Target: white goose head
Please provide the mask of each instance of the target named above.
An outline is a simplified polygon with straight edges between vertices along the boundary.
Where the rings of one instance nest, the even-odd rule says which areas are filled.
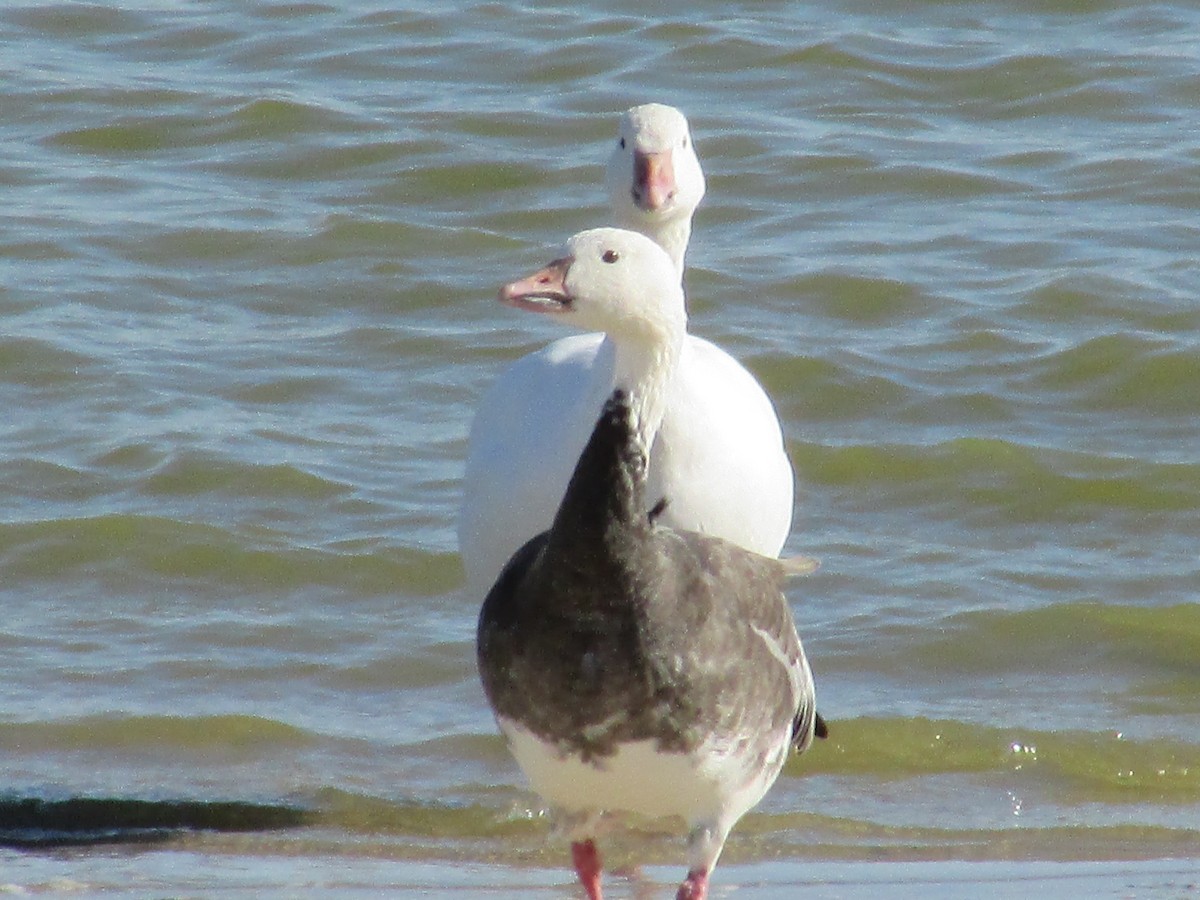
[[[621,118],[617,140],[608,164],[606,179],[612,211],[617,224],[643,233],[667,249],[681,274],[691,230],[691,219],[706,191],[705,179],[695,150],[687,120],[679,110],[662,104],[652,103],[631,108]]]
[[[560,317],[565,323],[583,330],[602,331],[619,340],[677,342],[687,325],[682,291],[669,257],[655,242],[638,233],[614,228],[599,228],[578,233],[568,241],[565,254],[531,276],[504,286],[500,293],[501,301],[517,308]]]
[[[614,385],[630,392],[645,438],[651,437],[661,421],[666,389],[685,337],[687,321],[684,296],[678,273],[666,252],[652,240],[634,231],[603,227],[575,234],[569,241],[564,255],[530,276],[503,286],[498,299],[516,308],[551,315],[580,330],[606,332],[615,346]]]

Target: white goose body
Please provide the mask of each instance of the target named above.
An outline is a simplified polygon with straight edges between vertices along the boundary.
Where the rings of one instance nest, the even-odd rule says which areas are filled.
[[[476,594],[486,591],[510,556],[523,542],[548,526],[598,412],[614,386],[612,342],[596,332],[563,339],[517,361],[500,376],[482,398],[470,434],[458,534],[469,590]],[[664,523],[717,536],[766,556],[778,556],[790,531],[793,511],[793,474],[775,407],[752,374],[726,352],[702,338],[687,334],[668,389],[665,415],[650,456],[649,485],[651,503],[668,496]],[[706,190],[685,117],[670,107],[650,104],[626,112],[606,175],[617,223],[654,239],[669,254],[681,277],[693,214]]]

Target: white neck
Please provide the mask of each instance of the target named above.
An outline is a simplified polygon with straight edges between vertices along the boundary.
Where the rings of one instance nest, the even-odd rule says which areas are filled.
[[[629,395],[632,414],[641,448],[646,458],[665,414],[667,392],[683,345],[684,331],[680,328],[678,332],[650,334],[636,337],[625,336],[615,341],[614,388],[620,388]]]
[[[686,251],[689,244],[692,227],[691,216],[681,215],[662,221],[647,221],[645,217],[631,216],[620,217],[619,226],[639,232],[654,241],[668,253],[682,281]]]

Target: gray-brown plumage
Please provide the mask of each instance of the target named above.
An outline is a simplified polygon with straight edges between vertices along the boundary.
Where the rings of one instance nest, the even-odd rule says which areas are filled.
[[[801,670],[799,696],[793,684],[796,669],[804,670],[801,648],[781,588],[784,566],[722,540],[654,525],[644,513],[644,460],[634,446],[626,396],[618,390],[606,405],[572,479],[552,528],[527,543],[514,557],[486,599],[480,618],[479,645],[482,678],[497,715],[516,720],[542,739],[586,759],[609,756],[619,742],[652,739],[663,751],[692,752],[712,733],[751,734],[777,729],[784,720],[792,721],[796,748],[807,749],[815,730],[811,679]],[[794,668],[791,672],[777,658],[780,651]],[[766,636],[779,645],[769,649]]]

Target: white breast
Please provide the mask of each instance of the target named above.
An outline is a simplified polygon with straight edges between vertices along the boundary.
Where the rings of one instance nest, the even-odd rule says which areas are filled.
[[[651,818],[679,817],[692,826],[702,823],[733,823],[757,803],[776,780],[788,753],[790,727],[773,736],[756,736],[756,741],[710,742],[691,754],[661,752],[651,739],[623,744],[615,754],[587,763],[575,755],[565,755],[513,721],[501,718],[498,723],[532,789],[556,810],[573,815],[591,815],[601,813],[631,814]]]
[[[605,396],[612,390],[612,354],[599,353],[603,336],[593,334],[566,338],[518,361],[497,380],[480,405],[471,433],[459,522],[459,540],[470,592],[482,597],[510,557],[527,540],[548,527]],[[664,497],[670,499],[662,522],[676,528],[706,532],[766,556],[777,557],[791,529],[793,509],[793,473],[774,406],[753,376],[724,351],[703,339],[688,336],[668,398],[666,413],[651,455],[648,490],[652,504]]]

